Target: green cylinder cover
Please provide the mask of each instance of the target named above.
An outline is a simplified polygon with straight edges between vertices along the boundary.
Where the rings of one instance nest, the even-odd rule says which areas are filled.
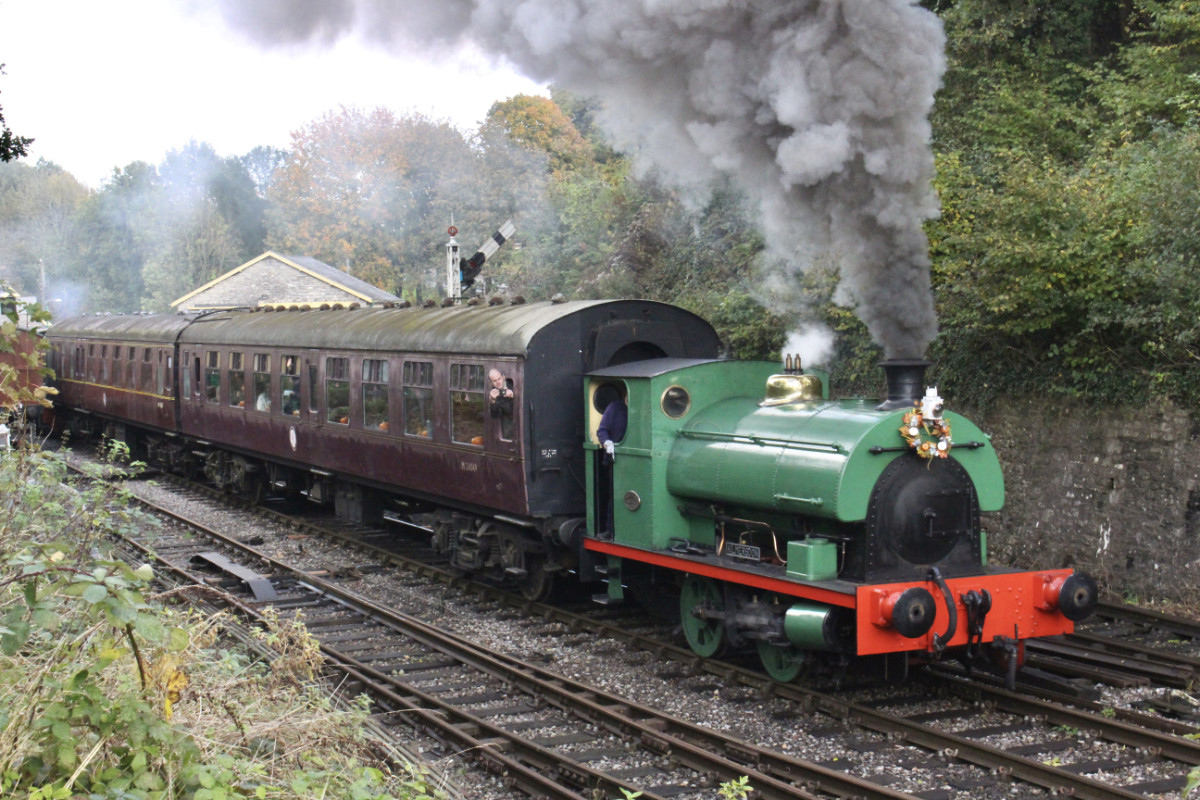
[[[784,624],[784,633],[789,641],[802,649],[827,651],[837,649],[838,645],[836,608],[830,606],[807,602],[801,602],[791,605],[785,613]]]

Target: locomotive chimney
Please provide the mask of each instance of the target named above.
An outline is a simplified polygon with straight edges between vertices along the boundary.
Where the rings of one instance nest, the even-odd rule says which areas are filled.
[[[925,371],[931,362],[918,359],[889,359],[879,364],[884,369],[887,383],[886,398],[876,409],[882,411],[888,411],[911,408],[922,397]]]

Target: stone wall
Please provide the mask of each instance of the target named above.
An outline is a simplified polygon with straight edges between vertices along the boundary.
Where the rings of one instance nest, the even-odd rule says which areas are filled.
[[[1006,510],[985,520],[992,563],[1024,567],[1078,566],[1090,572],[1109,590],[1143,599],[1161,599],[1200,604],[1200,446],[1196,421],[1178,407],[1160,403],[1140,410],[1123,408],[1106,411],[1041,400],[1008,403],[985,414],[968,414],[991,434],[1006,475]]]
[[[262,304],[344,303],[363,302],[362,298],[344,291],[322,280],[272,258],[267,258],[252,265],[192,297],[184,304],[185,308],[255,306]]]

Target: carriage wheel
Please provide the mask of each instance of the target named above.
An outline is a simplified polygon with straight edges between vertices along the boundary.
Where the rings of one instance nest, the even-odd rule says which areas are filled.
[[[523,596],[530,600],[539,602],[548,599],[555,585],[554,574],[544,569],[544,558],[528,555],[526,556],[527,572],[526,576],[519,581],[519,588]]]
[[[244,493],[246,499],[249,504],[256,506],[261,504],[266,494],[267,482],[261,475],[255,475],[251,479]]]
[[[683,630],[689,645],[696,654],[706,658],[721,654],[726,646],[725,626],[722,620],[709,617],[705,612],[724,612],[724,597],[718,582],[690,574],[684,581],[680,596],[680,606]]]
[[[227,467],[226,460],[223,453],[219,451],[210,452],[205,460],[204,471],[205,478],[218,488],[223,489],[226,485],[228,481],[226,474]]]
[[[788,683],[796,678],[805,664],[805,652],[793,645],[777,646],[760,640],[758,644],[758,652],[760,660],[764,669],[771,678],[780,683]]]

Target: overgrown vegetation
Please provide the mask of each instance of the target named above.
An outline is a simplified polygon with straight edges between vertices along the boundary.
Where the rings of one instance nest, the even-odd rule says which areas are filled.
[[[1124,402],[1157,394],[1191,404],[1200,398],[1196,293],[1186,289],[1195,276],[1198,130],[1197,102],[1200,73],[1200,4],[1145,1],[1039,3],[964,0],[938,5],[947,27],[951,65],[934,122],[943,217],[929,226],[934,249],[935,284],[943,334],[933,348],[946,382],[954,384],[956,396],[984,402],[1001,393],[1046,392],[1097,402]]]
[[[365,709],[335,710],[318,679],[319,652],[301,627],[274,621],[260,636],[283,656],[270,661],[255,659],[221,639],[221,620],[162,605],[150,591],[151,567],[134,568],[105,556],[109,532],[152,528],[154,521],[137,513],[119,490],[98,481],[73,489],[60,460],[52,454],[22,448],[0,456],[0,671],[0,796],[19,798],[188,798],[208,800],[237,797],[280,798],[424,798],[436,795],[419,774],[384,772],[362,731]]]
[[[0,491],[6,499],[0,514],[0,683],[0,794],[12,798],[191,798],[209,800],[239,796],[270,798],[350,797],[359,798],[424,798],[432,795],[420,776],[382,772],[361,730],[365,709],[336,711],[316,678],[320,655],[302,628],[275,622],[260,636],[283,656],[266,663],[220,641],[220,621],[161,605],[146,594],[152,574],[149,566],[134,568],[104,556],[107,533],[152,527],[117,490],[98,481],[78,490],[68,485],[62,461],[50,454],[21,448],[0,457]]]
[[[516,97],[496,104],[479,130],[466,134],[421,116],[351,110],[330,114],[297,132],[289,150],[257,149],[240,158],[219,158],[207,145],[192,143],[156,166],[136,162],[121,168],[97,191],[87,190],[51,163],[0,165],[0,243],[15,281],[29,292],[44,264],[50,295],[85,310],[165,309],[167,301],[269,249],[314,256],[414,301],[438,293],[446,229],[452,214],[463,246],[469,249],[514,215],[519,234],[483,271],[488,288],[539,300],[555,295],[644,297],[676,303],[710,318],[738,357],[775,357],[802,315],[823,321],[837,336],[833,370],[841,391],[878,393],[877,349],[850,310],[833,302],[834,268],[805,278],[809,308],[772,316],[760,303],[771,290],[760,265],[762,237],[729,187],[715,186],[707,197],[681,197],[610,149],[594,127],[591,101],[557,92],[550,98]],[[1195,212],[1200,199],[1200,2],[1155,0],[924,0],[946,25],[948,67],[932,119],[942,217],[927,224],[941,334],[931,347],[932,378],[953,386],[956,402],[979,406],[999,396],[1034,391],[1103,404],[1159,396],[1193,406],[1200,398],[1200,297],[1192,290],[1200,241]]]

